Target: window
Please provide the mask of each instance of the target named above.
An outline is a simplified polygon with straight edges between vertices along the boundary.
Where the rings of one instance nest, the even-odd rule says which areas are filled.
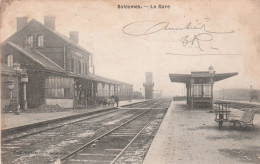
[[[27,39],[27,45],[32,47],[33,45],[33,36],[29,35]]]
[[[73,78],[58,76],[54,76],[52,75],[48,77],[47,78],[45,81],[45,97],[48,98],[73,98],[73,86],[74,80]]]
[[[79,73],[80,75],[82,71],[81,66],[81,62],[79,60]]]
[[[110,90],[110,96],[115,95],[114,89],[115,91],[114,85],[111,85]]]
[[[103,95],[102,96],[103,88],[103,87],[101,83],[98,83],[97,89],[97,93],[98,97],[102,97]]]
[[[85,63],[85,75],[89,74],[88,73],[88,65],[89,64]]]
[[[71,59],[71,72],[74,72],[74,59]]]
[[[78,63],[77,66],[77,73],[80,74],[81,74],[81,62],[80,61],[76,62]]]
[[[104,96],[107,97],[108,97],[108,91],[109,87],[108,84],[105,84],[104,89]]]
[[[82,62],[82,74],[84,75],[85,70],[83,69],[85,69],[84,64],[84,62]]]
[[[39,47],[43,47],[43,35],[39,35],[37,38],[37,46]]]
[[[7,56],[7,64],[6,62],[7,66],[13,66],[13,54],[12,56],[11,54]]]
[[[199,96],[198,91],[198,86],[199,85],[195,84],[193,86],[193,95],[194,97],[198,97]]]
[[[193,96],[196,97],[203,97],[205,93],[204,89],[205,91],[205,86],[204,88],[202,84],[194,84],[193,87]]]
[[[209,84],[204,84],[204,91],[203,89],[204,93],[204,97],[211,97],[211,85]]]

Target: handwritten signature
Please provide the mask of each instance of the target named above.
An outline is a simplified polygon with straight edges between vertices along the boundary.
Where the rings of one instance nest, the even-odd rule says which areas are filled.
[[[190,34],[185,36],[181,38],[182,45],[185,47],[190,46],[192,47],[196,45],[196,47],[203,51],[202,47],[201,46],[201,42],[209,42],[213,40],[215,34],[229,34],[235,32],[233,31],[211,31],[207,28],[206,23],[198,23],[194,25],[193,24],[192,22],[188,22],[185,26],[181,27],[170,27],[170,22],[162,22],[156,23],[149,21],[136,21],[138,22],[133,22],[126,25],[122,28],[123,33],[127,35],[134,36],[142,36],[149,35],[160,32],[161,31],[182,31],[186,30],[187,31],[189,30],[190,32],[195,30],[199,31],[198,33],[194,34]],[[130,32],[132,31],[128,29],[142,27],[146,26],[148,25],[149,26],[142,31],[138,33],[136,32]],[[207,22],[209,21],[209,18],[206,18]],[[216,50],[218,49],[216,48],[212,48]],[[152,24],[150,25],[147,24]]]

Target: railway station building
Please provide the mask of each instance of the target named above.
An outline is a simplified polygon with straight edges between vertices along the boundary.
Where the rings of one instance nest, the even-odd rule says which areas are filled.
[[[87,50],[78,44],[78,31],[70,31],[70,38],[55,31],[55,16],[45,16],[43,24],[34,19],[28,21],[28,17],[21,17],[17,18],[17,31],[1,44],[1,57],[2,61],[1,66],[1,102],[2,108],[9,106],[12,101],[16,101],[21,108],[35,108],[43,104],[52,105],[58,104],[62,107],[68,108],[85,107],[91,104],[100,103],[103,99],[117,94],[120,100],[132,99],[132,84],[130,84],[110,79],[91,73],[90,68],[91,63],[90,60],[92,54]]]
[[[190,73],[192,74],[169,74],[169,75],[171,82],[183,83],[186,85],[187,105],[191,107],[191,108],[196,107],[203,107],[212,108],[213,106],[213,89],[214,83],[225,79],[226,79],[239,74],[237,72],[231,73],[226,73],[216,74],[212,66],[210,66],[208,71],[192,72]]]

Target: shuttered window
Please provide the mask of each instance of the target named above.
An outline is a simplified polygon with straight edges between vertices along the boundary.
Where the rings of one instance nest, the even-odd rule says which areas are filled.
[[[74,72],[74,59],[72,59],[70,60],[71,66],[71,72]]]

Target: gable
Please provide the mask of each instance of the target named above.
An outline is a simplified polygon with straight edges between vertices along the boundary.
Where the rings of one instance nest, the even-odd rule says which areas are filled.
[[[33,25],[33,29],[39,29],[47,31],[54,35],[57,38],[63,41],[65,43],[63,44],[68,44],[76,48],[81,51],[82,51],[82,53],[88,56],[92,54],[87,50],[81,46],[70,39],[66,36],[62,34],[57,32],[58,31],[53,31],[53,30],[47,27],[41,23],[34,19],[32,19],[24,28],[17,32],[16,32],[6,40],[12,42],[17,36],[18,35],[27,31],[26,29],[30,28],[31,25]]]

